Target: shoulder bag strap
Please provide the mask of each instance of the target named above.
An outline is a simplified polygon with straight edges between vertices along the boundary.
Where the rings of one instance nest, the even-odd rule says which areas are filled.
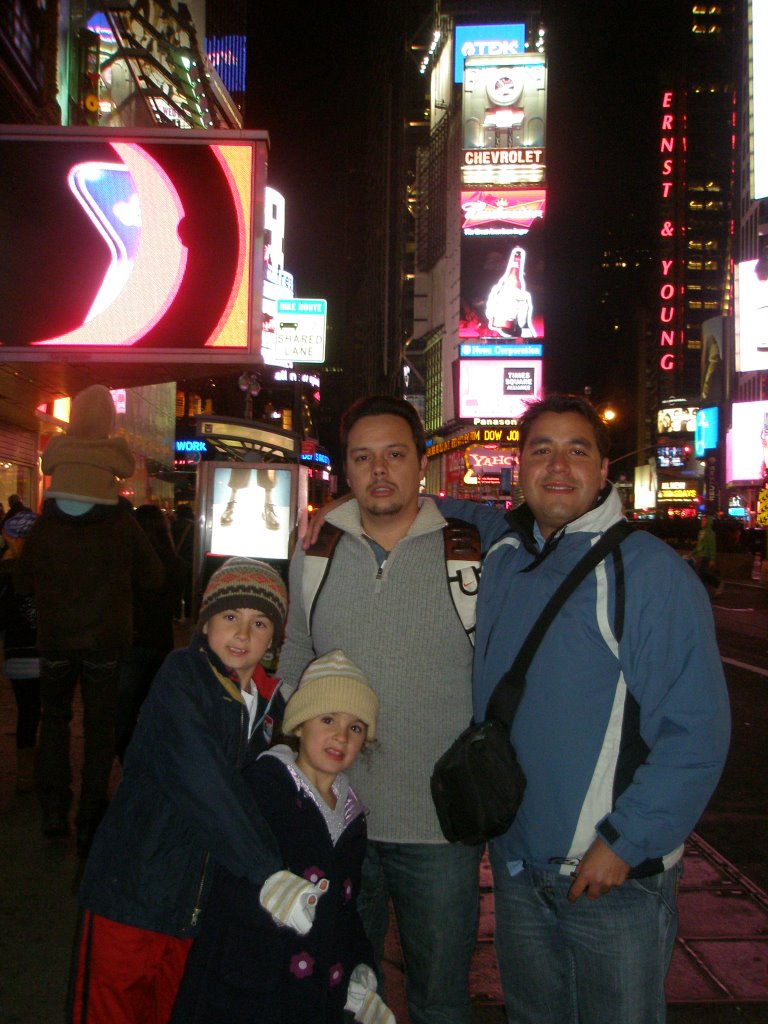
[[[522,696],[529,666],[547,630],[565,602],[585,577],[615,548],[634,530],[625,519],[609,528],[574,567],[550,599],[524,641],[511,667],[500,680],[491,696],[486,713],[486,718],[495,718],[510,726]]]

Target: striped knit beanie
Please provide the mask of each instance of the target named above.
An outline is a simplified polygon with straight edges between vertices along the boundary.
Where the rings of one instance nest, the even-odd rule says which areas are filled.
[[[255,609],[268,616],[274,627],[274,642],[279,643],[282,638],[288,600],[284,580],[274,568],[263,562],[244,557],[231,557],[217,570],[212,574],[203,594],[198,621],[198,629],[202,630],[203,625],[214,615],[225,610],[244,608]]]
[[[354,715],[368,725],[367,740],[374,740],[379,703],[377,698],[360,669],[347,658],[342,650],[334,650],[310,663],[302,674],[298,687],[287,703],[282,728],[285,735],[295,734],[295,729],[311,718],[333,712],[341,712]]]

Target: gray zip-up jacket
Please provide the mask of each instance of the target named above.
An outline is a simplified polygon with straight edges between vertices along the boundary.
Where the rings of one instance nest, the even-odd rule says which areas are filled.
[[[369,809],[368,834],[372,840],[406,843],[445,843],[431,799],[429,780],[435,761],[471,720],[472,646],[455,610],[447,580],[443,533],[446,522],[431,499],[424,498],[408,534],[394,547],[381,567],[362,529],[357,501],[352,500],[330,513],[326,520],[344,530],[314,605],[310,632],[304,585],[305,552],[297,547],[290,569],[290,608],[278,672],[286,699],[296,686],[304,669],[311,660],[339,647],[366,674],[380,701],[376,749],[358,761],[349,774],[354,790]]]

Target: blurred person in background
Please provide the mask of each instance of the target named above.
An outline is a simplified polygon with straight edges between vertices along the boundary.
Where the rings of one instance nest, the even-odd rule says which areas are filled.
[[[19,555],[37,517],[33,512],[25,510],[11,518],[4,528],[2,537],[5,548],[0,567],[0,629],[4,635],[3,671],[11,683],[17,707],[16,742],[17,758],[17,775],[16,788],[18,792],[28,792],[34,788],[34,760],[40,716],[40,661],[36,645],[36,613],[33,599],[28,595],[16,594],[13,578],[15,560]]]
[[[35,772],[44,836],[63,836],[69,832],[68,814],[73,799],[70,757],[70,727],[75,689],[79,682],[83,705],[83,764],[76,822],[78,855],[86,856],[96,828],[108,804],[110,776],[115,754],[115,727],[120,659],[133,639],[133,587],[158,588],[164,580],[163,565],[144,532],[135,521],[131,505],[120,495],[118,481],[133,473],[134,459],[123,437],[111,436],[115,428],[115,408],[108,388],[92,384],[73,399],[67,434],[52,438],[42,457],[42,469],[51,479],[42,510],[17,561],[15,583],[19,594],[34,594],[38,625],[38,647],[41,659],[41,724]]]
[[[162,562],[165,572],[164,582],[159,589],[147,589],[139,585],[133,590],[133,644],[121,661],[116,728],[116,752],[121,762],[133,732],[138,714],[156,673],[166,657],[175,647],[173,623],[185,584],[186,564],[176,553],[171,536],[169,519],[157,505],[145,504],[136,509],[135,517]]]

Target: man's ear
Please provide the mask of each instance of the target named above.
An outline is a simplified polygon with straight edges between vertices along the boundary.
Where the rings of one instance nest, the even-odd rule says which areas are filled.
[[[201,631],[203,635],[207,635],[208,631],[208,621],[206,620],[201,629]]]
[[[609,461],[607,457],[602,460],[601,469],[601,490],[605,485],[608,479],[609,465]]]

